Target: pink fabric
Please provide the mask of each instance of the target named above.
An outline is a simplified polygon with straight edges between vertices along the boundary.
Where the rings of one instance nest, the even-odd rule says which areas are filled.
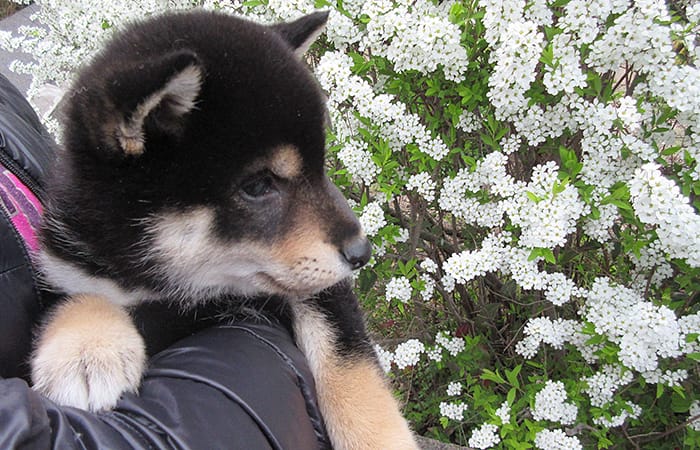
[[[41,203],[35,195],[14,175],[11,172],[0,165],[0,207],[3,207],[8,214],[15,228],[23,239],[27,249],[34,254],[38,249],[37,231],[39,227],[42,209]]]

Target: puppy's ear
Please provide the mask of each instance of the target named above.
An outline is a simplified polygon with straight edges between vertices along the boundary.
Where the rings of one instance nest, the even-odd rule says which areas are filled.
[[[273,25],[272,28],[278,33],[294,48],[297,55],[302,56],[324,30],[329,14],[327,10],[322,12],[316,12],[302,17],[292,22]]]
[[[111,134],[116,138],[116,144],[124,154],[137,156],[143,153],[148,135],[153,133],[173,137],[177,137],[183,130],[184,117],[195,108],[197,99],[201,89],[204,72],[200,61],[194,53],[182,50],[170,53],[154,60],[142,62],[137,65],[123,69],[114,74],[108,86],[109,91],[117,110],[117,119]]]

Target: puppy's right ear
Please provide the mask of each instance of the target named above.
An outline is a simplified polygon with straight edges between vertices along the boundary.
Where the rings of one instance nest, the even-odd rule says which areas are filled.
[[[201,89],[204,73],[200,59],[192,52],[184,50],[172,52],[154,60],[143,61],[136,65],[116,71],[110,78],[106,86],[115,109],[116,120],[108,121],[113,130],[106,130],[116,141],[116,146],[126,155],[140,156],[145,150],[150,135],[158,134],[162,136],[177,137],[183,132],[185,116],[194,109]]]
[[[329,14],[329,11],[320,11],[302,17],[292,22],[281,23],[272,25],[272,29],[276,31],[294,49],[294,53],[301,57],[324,31]]]

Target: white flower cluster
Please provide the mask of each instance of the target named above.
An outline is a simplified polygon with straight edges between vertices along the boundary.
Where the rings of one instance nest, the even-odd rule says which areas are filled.
[[[642,373],[642,376],[647,383],[654,384],[663,384],[672,387],[681,385],[681,382],[685,381],[688,377],[688,371],[684,369],[672,370],[667,370],[663,371],[658,368],[652,371]]]
[[[625,408],[622,409],[620,413],[609,418],[602,416],[593,418],[593,422],[597,425],[603,426],[609,428],[622,426],[628,418],[637,419],[641,415],[642,411],[641,407],[633,403],[628,401]]]
[[[660,358],[678,357],[683,353],[680,347],[681,333],[679,324],[673,311],[664,306],[657,306],[642,299],[639,294],[627,288],[611,284],[606,278],[596,279],[587,296],[586,303],[581,312],[584,318],[594,324],[596,332],[605,336],[620,347],[619,355],[620,361],[625,366],[640,372],[648,372],[656,369]]]
[[[354,44],[360,41],[362,37],[362,32],[355,24],[353,20],[334,9],[331,9],[326,27],[326,36],[334,45],[338,50],[343,50],[349,45]],[[344,2],[344,6],[347,7]]]
[[[343,146],[338,152],[337,156],[343,164],[355,182],[362,182],[366,184],[370,184],[374,181],[380,170],[378,166],[374,163],[370,152],[363,147],[363,144],[354,139],[348,139]]]
[[[467,409],[467,405],[460,402],[459,403],[441,402],[439,406],[441,416],[446,417],[452,420],[457,421],[463,421],[464,413]]]
[[[394,357],[393,353],[388,351],[384,349],[379,345],[375,343],[374,348],[375,352],[380,365],[384,373],[388,373],[391,369],[391,365]]]
[[[529,319],[524,329],[524,333],[526,337],[517,343],[515,348],[516,352],[529,359],[535,356],[541,343],[545,343],[550,345],[557,349],[562,349],[565,344],[571,342],[579,328],[579,324],[572,320],[560,319],[552,320],[546,317],[538,317]]]
[[[425,258],[420,264],[420,268],[427,273],[432,274],[433,274],[437,273],[438,265],[433,260],[429,258]]]
[[[450,22],[443,11],[425,0],[401,1],[393,8],[384,1],[368,1],[361,11],[369,20],[366,27],[366,35],[362,41],[363,47],[371,49],[373,53],[385,57],[393,63],[396,71],[400,72],[415,70],[425,73],[431,73],[441,67],[447,79],[458,82],[468,63],[466,51],[461,45],[461,32],[458,26]]]
[[[461,130],[466,133],[470,133],[477,130],[480,126],[480,121],[476,113],[470,111],[464,110],[460,116],[457,126]]]
[[[490,55],[490,61],[496,65],[489,79],[489,88],[488,97],[496,112],[496,117],[500,120],[507,120],[513,118],[527,106],[528,102],[525,93],[530,87],[536,76],[535,69],[538,64],[543,45],[543,34],[538,31],[537,23],[526,21],[509,23],[498,38],[498,45]]]
[[[649,163],[636,170],[633,178],[629,183],[631,199],[635,212],[641,221],[647,224],[657,226],[656,231],[663,248],[674,258],[686,259],[689,265],[693,267],[700,267],[700,217],[696,214],[686,198],[681,194],[677,185],[663,176],[657,165]]]
[[[506,401],[504,401],[495,412],[495,415],[500,419],[502,424],[509,424],[511,419],[511,405]]]
[[[359,220],[363,230],[367,236],[375,236],[387,223],[383,210],[380,204],[376,201],[367,204],[359,217]]]
[[[632,132],[639,131],[642,120],[642,114],[638,111],[637,102],[633,97],[625,96],[619,100],[619,103],[616,109],[617,117],[624,125],[628,129]]]
[[[551,42],[554,58],[553,65],[545,67],[545,72],[543,78],[543,83],[550,94],[556,95],[563,91],[572,95],[576,87],[583,88],[586,84],[586,76],[581,69],[577,50],[574,44],[575,40],[572,36],[565,33],[555,35]]]
[[[465,342],[463,338],[459,337],[452,337],[446,332],[439,332],[436,334],[435,341],[436,345],[441,347],[448,351],[451,356],[455,357],[465,349]]]
[[[551,190],[558,181],[557,174],[558,166],[553,161],[533,168],[532,180],[519,195],[514,196],[511,202],[507,202],[505,208],[512,222],[521,227],[520,246],[527,248],[552,248],[565,245],[566,237],[576,229],[577,220],[589,212],[588,206],[581,201],[577,189],[570,185],[565,186],[561,192],[555,193]]]
[[[409,177],[406,188],[410,190],[414,190],[420,194],[427,202],[432,202],[435,198],[436,184],[428,172],[420,172]]]
[[[485,204],[480,203],[477,199],[467,195],[476,193],[483,189],[487,189],[495,195],[500,196],[513,196],[519,186],[506,171],[507,158],[503,153],[495,152],[488,155],[478,163],[476,168],[472,173],[467,169],[461,169],[454,178],[444,180],[438,203],[442,209],[469,223],[481,226],[495,227],[503,222],[504,204],[496,201]]]
[[[127,23],[170,9],[192,8],[193,4],[192,0],[141,0],[137,8],[133,7],[133,2],[128,0],[78,0],[67,2],[59,0],[41,0],[39,10],[30,18],[38,25],[21,27],[19,31],[21,35],[10,38],[5,36],[3,45],[32,55],[30,62],[15,61],[10,65],[13,71],[32,75],[31,83],[27,94],[30,99],[34,98],[47,83],[64,88],[71,82],[76,69],[92,58],[114,31]],[[55,123],[47,123],[53,131],[60,131]]]
[[[576,405],[570,403],[566,403],[567,395],[564,385],[561,381],[557,381],[547,380],[543,389],[538,392],[535,396],[534,407],[532,411],[532,415],[535,420],[548,420],[554,422],[558,422],[565,425],[570,425],[574,423],[579,410]]]
[[[393,277],[386,285],[386,291],[385,296],[387,301],[391,301],[392,299],[396,299],[403,303],[406,303],[410,301],[412,294],[412,288],[409,280],[403,276],[398,277]]]
[[[461,395],[462,391],[463,388],[461,383],[459,382],[450,382],[447,387],[446,392],[448,396],[457,396]]]
[[[395,350],[393,356],[393,361],[401,371],[407,367],[416,365],[420,361],[420,356],[425,350],[425,345],[416,339],[409,339],[409,340],[398,345]]]
[[[574,436],[567,436],[565,432],[559,429],[553,430],[545,429],[537,433],[535,437],[535,446],[542,450],[584,450],[578,438]]]
[[[613,226],[619,218],[617,207],[612,204],[603,204],[598,206],[598,209],[601,216],[596,219],[590,218],[585,220],[583,227],[584,233],[600,243],[608,243],[612,238],[610,231]]]
[[[495,425],[486,423],[473,431],[467,445],[471,447],[479,449],[487,449],[499,444],[501,440],[499,435],[497,433],[499,428]]]
[[[633,381],[633,376],[631,372],[623,367],[610,365],[606,365],[596,373],[582,380],[586,382],[587,386],[584,390],[588,395],[592,406],[602,407],[612,402],[616,391]]]
[[[479,276],[483,276],[488,272],[496,271],[500,268],[506,252],[503,242],[503,236],[491,236],[484,239],[481,249],[472,251],[466,251],[450,256],[443,265],[443,270],[445,274],[457,283],[463,284]]]
[[[695,353],[700,353],[700,312],[684,316],[679,318],[678,322],[680,329],[680,339],[681,349],[684,354]],[[694,340],[690,340],[690,335],[697,335]]]
[[[327,52],[321,58],[316,68],[316,75],[321,85],[329,94],[328,105],[332,117],[351,115],[347,106],[343,106],[347,100],[351,100],[353,110],[370,120],[379,127],[379,132],[393,150],[397,150],[409,144],[414,144],[424,153],[437,161],[445,157],[449,150],[439,137],[435,137],[422,125],[418,115],[407,112],[406,106],[388,94],[376,94],[368,82],[353,74],[351,70],[353,63],[349,56],[341,52]],[[356,134],[356,129],[343,129],[342,126],[357,127],[357,121],[336,121],[338,136],[352,136]]]
[[[689,417],[692,418],[697,417],[697,418],[690,422],[688,426],[692,428],[692,429],[696,431],[700,431],[700,417],[696,416],[700,416],[700,400],[695,399],[691,404],[689,411]]]

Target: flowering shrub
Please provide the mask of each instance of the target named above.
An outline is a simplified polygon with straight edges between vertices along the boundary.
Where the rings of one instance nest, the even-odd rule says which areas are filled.
[[[575,0],[364,0],[146,1],[138,12],[129,2],[43,2],[39,15],[48,30],[25,30],[25,37],[5,38],[6,43],[25,46],[38,56],[38,65],[17,68],[33,72],[37,83],[66,80],[70,70],[98,46],[100,39],[126,19],[170,8],[200,5],[240,14],[259,21],[289,20],[322,7],[331,11],[326,35],[314,48],[309,60],[327,96],[333,126],[329,134],[329,172],[354,205],[375,248],[373,261],[357,275],[357,285],[380,343],[376,353],[405,400],[407,414],[418,433],[479,448],[575,448],[700,446],[699,366],[700,350],[700,82],[700,5],[689,1]]]

